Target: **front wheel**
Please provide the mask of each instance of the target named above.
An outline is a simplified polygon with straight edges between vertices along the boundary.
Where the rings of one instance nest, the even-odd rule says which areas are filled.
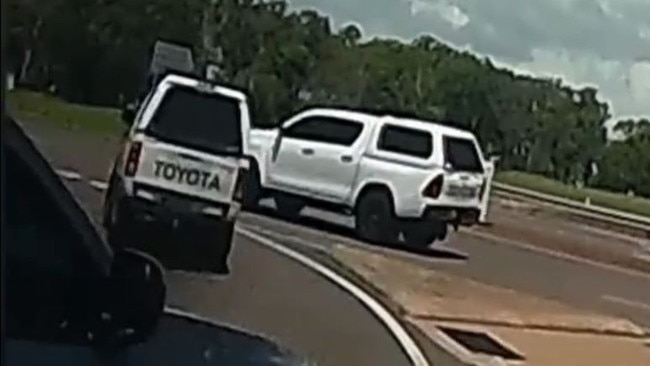
[[[399,236],[399,229],[398,224],[393,212],[391,196],[383,191],[374,191],[366,194],[361,198],[355,213],[355,226],[358,236],[362,239],[373,243],[391,245],[397,243]]]
[[[304,202],[298,198],[287,195],[286,194],[278,193],[274,198],[278,214],[282,217],[288,220],[294,220],[298,219],[301,211],[305,206]]]

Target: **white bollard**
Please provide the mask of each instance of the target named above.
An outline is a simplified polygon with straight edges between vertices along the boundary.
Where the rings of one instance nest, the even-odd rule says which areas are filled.
[[[481,199],[479,222],[479,224],[488,224],[487,217],[489,205],[489,201],[491,190],[491,186],[495,171],[496,165],[497,160],[498,162],[498,157],[493,157],[485,163],[486,186]]]

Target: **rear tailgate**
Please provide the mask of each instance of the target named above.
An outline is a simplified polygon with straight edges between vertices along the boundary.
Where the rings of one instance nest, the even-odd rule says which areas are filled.
[[[445,182],[443,191],[443,195],[445,199],[454,204],[465,205],[478,205],[480,202],[483,186],[485,179],[483,162],[478,145],[474,139],[451,136],[443,136],[443,143],[445,166]]]
[[[212,155],[158,141],[150,138],[145,138],[142,142],[142,149],[139,166],[135,178],[136,182],[146,184],[167,190],[215,202],[231,202],[234,193],[239,161],[238,157],[220,156]]]
[[[445,183],[442,193],[444,197],[450,204],[463,206],[468,205],[478,205],[480,201],[480,197],[484,180],[484,178],[482,174],[468,172],[451,172],[445,175]]]

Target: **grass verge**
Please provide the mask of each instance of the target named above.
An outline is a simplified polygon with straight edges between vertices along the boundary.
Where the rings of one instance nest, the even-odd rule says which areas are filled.
[[[15,90],[7,94],[7,107],[14,117],[20,120],[28,120],[62,128],[101,135],[109,135],[114,136],[120,134],[124,128],[120,118],[120,113],[118,109],[92,107],[68,103],[58,98],[40,93],[23,90]],[[547,194],[583,202],[586,197],[590,197],[592,204],[650,217],[650,199],[646,199],[593,189],[580,189],[543,177],[527,173],[510,171],[497,173],[496,181]]]
[[[515,186],[550,195],[566,198],[580,202],[584,202],[588,196],[592,205],[623,211],[643,216],[650,217],[650,199],[638,197],[631,197],[623,194],[588,188],[579,188],[569,185],[538,175],[522,172],[509,171],[505,172],[499,172],[495,178],[499,182]]]
[[[24,90],[15,90],[7,93],[6,106],[15,119],[45,124],[55,127],[102,135],[116,135],[125,130],[118,109],[93,107],[68,103],[50,95]]]

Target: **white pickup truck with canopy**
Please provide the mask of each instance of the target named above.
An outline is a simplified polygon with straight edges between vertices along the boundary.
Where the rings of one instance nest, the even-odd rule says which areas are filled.
[[[130,127],[111,171],[104,206],[104,222],[111,245],[134,245],[136,235],[155,229],[185,229],[189,231],[190,245],[195,247],[178,248],[180,254],[194,253],[192,269],[223,273],[228,273],[227,261],[230,250],[235,220],[238,215],[242,193],[242,180],[249,163],[242,155],[247,148],[250,119],[246,95],[239,91],[186,76],[170,74],[163,78],[146,97],[137,112],[126,112],[123,117]],[[148,252],[156,252],[156,248],[148,248]]]
[[[253,129],[250,134],[248,154],[252,157],[251,174],[247,184],[245,204],[253,206],[264,196],[272,196],[280,213],[286,216],[296,216],[305,205],[334,210],[354,216],[356,229],[361,238],[371,241],[394,244],[402,234],[408,245],[423,246],[446,237],[448,226],[473,225],[477,223],[482,195],[486,188],[484,160],[478,141],[471,132],[430,121],[335,108],[310,108],[291,117],[273,129]]]

